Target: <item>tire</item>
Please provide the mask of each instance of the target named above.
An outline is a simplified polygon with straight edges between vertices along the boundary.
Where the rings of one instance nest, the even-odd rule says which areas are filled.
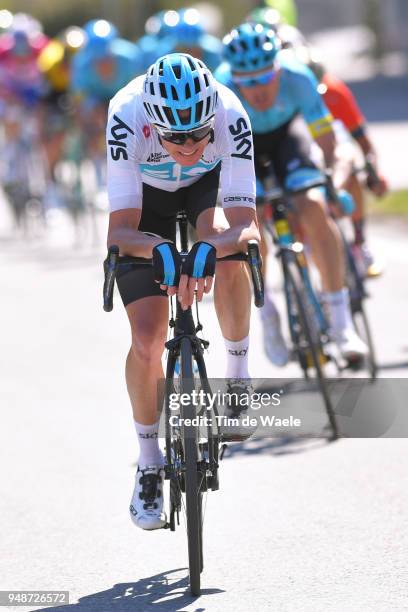
[[[202,495],[198,475],[197,463],[199,458],[198,451],[197,429],[193,426],[183,426],[183,440],[185,460],[185,490],[189,565],[190,587],[192,595],[196,596],[200,595],[200,575],[203,567],[202,544]],[[183,338],[181,342],[180,368],[181,392],[190,394],[193,389],[193,359],[191,345],[189,338]],[[182,406],[182,418],[192,418],[196,415],[193,405]]]
[[[295,308],[300,329],[298,334],[298,338],[295,342],[301,367],[304,369],[304,365],[302,362],[301,352],[302,348],[299,344],[303,341],[305,347],[310,353],[315,370],[319,386],[332,432],[331,440],[335,440],[339,437],[339,433],[336,419],[329,393],[327,383],[321,363],[322,347],[319,339],[315,337],[314,329],[314,322],[310,322],[309,319],[311,310],[306,302],[307,294],[299,266],[295,259],[290,260],[286,259],[283,263],[286,290],[288,295],[291,294],[292,302],[290,306],[290,296],[287,300],[288,304],[289,321],[292,315],[290,308]],[[294,336],[291,329],[292,341]]]
[[[375,382],[378,372],[378,367],[374,345],[369,323],[363,304],[362,303],[360,310],[353,313],[353,321],[356,331],[367,344],[369,351],[366,361],[371,380]]]
[[[350,303],[353,321],[355,330],[366,343],[369,349],[369,353],[366,359],[367,368],[373,381],[377,378],[378,368],[373,340],[367,315],[364,306],[364,301],[367,296],[364,287],[364,281],[359,272],[349,243],[343,238],[345,252],[346,276],[346,280],[350,295]]]

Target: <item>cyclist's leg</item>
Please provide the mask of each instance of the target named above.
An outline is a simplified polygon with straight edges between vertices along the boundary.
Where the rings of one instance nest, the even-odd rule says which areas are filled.
[[[329,214],[323,193],[319,188],[310,190],[293,195],[293,203],[298,217],[308,239],[314,260],[320,273],[322,286],[329,311],[329,315],[332,332],[345,358],[364,355],[366,347],[355,334],[351,315],[348,292],[345,286],[345,276],[343,247],[337,226]],[[287,135],[277,152],[276,169],[278,176],[286,187],[295,191],[302,188],[313,175],[318,176],[319,171],[311,158],[310,151],[311,141],[301,124],[295,120],[289,127]]]
[[[244,262],[217,262],[214,292],[215,305],[221,328],[227,349],[227,377],[249,378],[247,360],[251,291],[249,277]],[[212,235],[224,230],[229,225],[239,225],[242,214],[239,208],[230,209],[230,218],[220,223],[215,211],[218,189],[220,168],[220,164],[189,188],[186,209],[190,223],[196,228],[198,239],[208,238]]]
[[[168,298],[154,280],[153,267],[144,269],[122,270],[117,276],[117,284],[130,321],[132,342],[126,363],[126,377],[127,387],[132,406],[136,432],[140,450],[134,490],[130,506],[130,514],[133,522],[139,527],[149,530],[163,527],[166,521],[166,517],[163,511],[163,501],[164,459],[159,444],[158,434],[160,413],[163,398],[158,395],[158,382],[163,376],[161,360],[165,342],[168,318]],[[175,218],[180,202],[180,198],[177,192],[173,194],[143,185],[143,207],[139,230],[159,235],[167,239],[175,240]]]
[[[117,284],[128,315],[131,328],[132,345],[126,362],[126,379],[135,422],[145,426],[158,424],[158,412],[157,383],[163,376],[161,358],[165,343],[168,318],[168,300],[166,294],[154,280],[153,268],[122,269],[117,276]],[[160,236],[175,241],[176,227],[175,219],[181,198],[176,191],[174,194],[143,185],[143,208],[138,230]],[[160,211],[159,206],[164,210],[164,214]]]

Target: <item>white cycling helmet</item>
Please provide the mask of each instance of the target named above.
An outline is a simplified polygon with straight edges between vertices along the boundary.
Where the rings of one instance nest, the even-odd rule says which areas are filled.
[[[187,54],[179,53],[172,53],[160,58],[148,69],[144,83],[142,97],[144,107],[151,122],[166,129],[176,131],[189,131],[205,125],[214,116],[218,98],[216,83],[211,73],[202,61]],[[188,109],[188,113],[179,113]]]

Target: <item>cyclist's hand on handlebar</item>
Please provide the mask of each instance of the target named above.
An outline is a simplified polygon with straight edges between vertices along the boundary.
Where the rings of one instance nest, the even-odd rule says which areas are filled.
[[[209,293],[212,287],[216,261],[216,248],[207,242],[199,241],[193,245],[182,265],[178,294],[178,298],[184,310],[191,306],[194,300],[195,290],[197,293],[197,300],[201,301],[204,293]]]
[[[372,180],[370,176],[367,179],[367,187],[378,197],[383,197],[388,191],[388,184],[386,180],[383,176],[379,175],[376,180]]]
[[[167,295],[174,295],[177,291],[180,279],[181,258],[174,244],[170,242],[162,242],[154,247],[152,251],[152,260],[154,272],[154,280],[159,283],[162,290],[167,290]]]

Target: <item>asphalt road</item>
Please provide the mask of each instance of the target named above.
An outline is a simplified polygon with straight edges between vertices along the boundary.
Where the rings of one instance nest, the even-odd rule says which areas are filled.
[[[0,464],[2,491],[0,502],[0,590],[69,590],[71,605],[63,610],[94,612],[149,610],[234,612],[247,610],[385,612],[408,609],[407,534],[406,522],[408,454],[405,439],[344,439],[331,445],[322,440],[294,441],[289,439],[256,441],[231,447],[221,466],[221,490],[208,496],[205,518],[205,566],[202,597],[194,600],[188,595],[185,529],[147,533],[133,527],[128,516],[137,449],[124,381],[123,365],[129,342],[128,325],[118,298],[113,313],[107,316],[101,309],[101,250],[88,247],[75,252],[63,231],[54,228],[47,239],[31,243],[1,240],[2,317],[0,354],[2,423],[0,434]],[[370,317],[374,330],[382,377],[406,377],[408,372],[407,305],[406,267],[408,259],[407,226],[393,220],[371,226],[370,243],[386,265],[386,274],[371,283]],[[282,371],[272,368],[263,352],[259,315],[254,311],[250,355],[251,369],[259,377],[300,375],[295,364]],[[200,311],[211,346],[208,358],[210,376],[221,375],[224,365],[224,351],[210,298]],[[279,278],[273,266],[269,280],[281,302]]]

